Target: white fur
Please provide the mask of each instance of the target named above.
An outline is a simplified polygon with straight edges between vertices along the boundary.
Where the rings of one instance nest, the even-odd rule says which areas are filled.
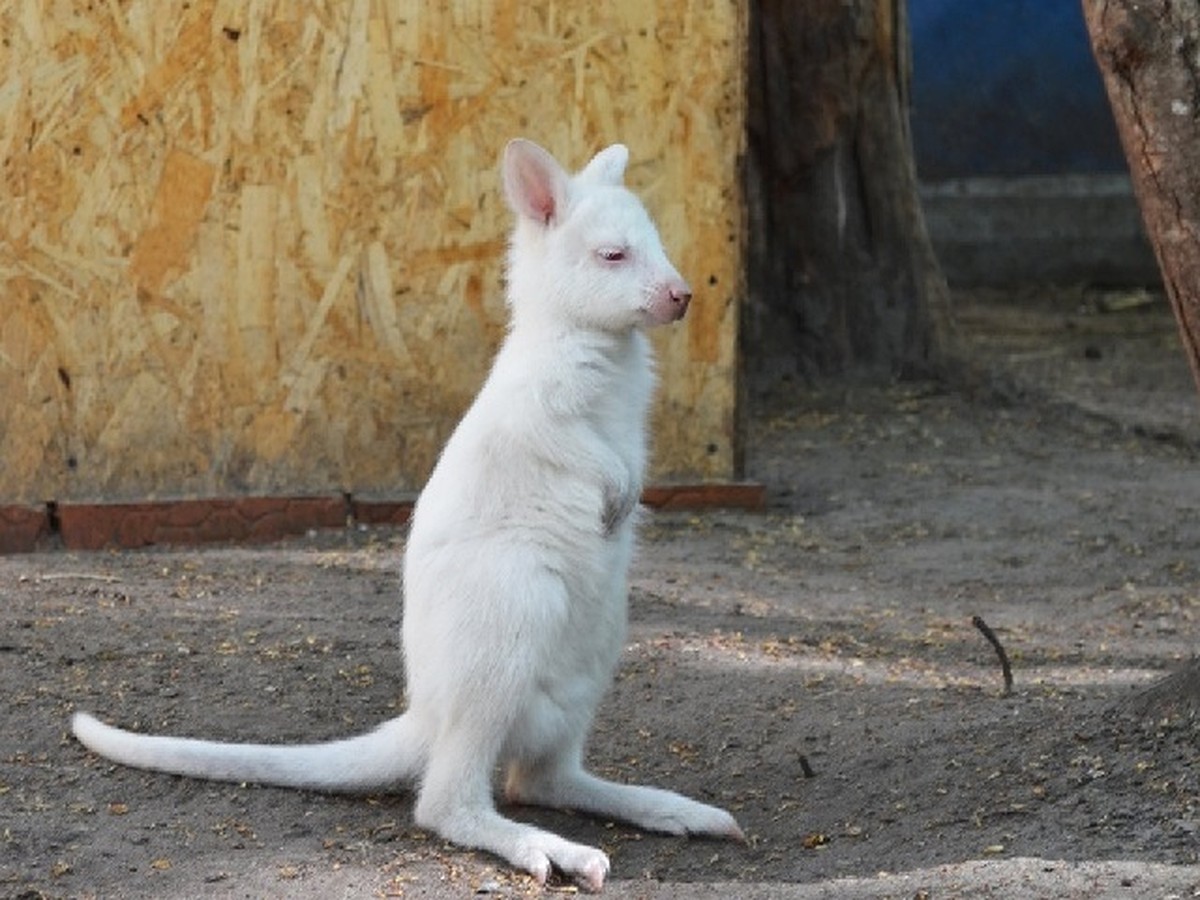
[[[334,790],[369,789],[403,781],[418,781],[415,821],[457,844],[489,850],[544,881],[553,865],[593,890],[601,888],[610,864],[604,852],[506,818],[493,805],[491,778],[498,763],[506,769],[505,794],[511,801],[574,808],[662,832],[742,838],[735,820],[726,812],[663,790],[614,784],[583,770],[584,743],[598,703],[610,680],[625,638],[627,578],[646,460],[645,421],[653,387],[651,350],[641,328],[680,319],[691,291],[667,259],[654,226],[637,198],[621,185],[629,152],[619,144],[602,151],[574,178],[536,144],[517,139],[506,148],[502,170],[506,197],[517,216],[507,271],[512,328],[479,395],[454,432],[416,505],[405,557],[403,641],[408,691],[408,711],[366,735],[332,743],[291,747],[228,744],[131,734],[77,713],[74,732],[92,750],[121,763],[199,777]]]

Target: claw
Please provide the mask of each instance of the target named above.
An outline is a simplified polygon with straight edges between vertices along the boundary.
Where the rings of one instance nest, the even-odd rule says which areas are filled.
[[[581,884],[587,891],[594,893],[601,891],[608,872],[608,864],[607,859],[600,859],[587,864],[579,873]]]
[[[534,878],[540,887],[544,887],[549,877],[551,870],[551,864],[548,859],[544,858],[532,864],[528,867],[528,871]]]

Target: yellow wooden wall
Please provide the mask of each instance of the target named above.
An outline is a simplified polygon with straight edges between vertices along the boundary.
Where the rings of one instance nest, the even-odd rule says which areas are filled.
[[[667,249],[698,295],[685,324],[657,337],[662,385],[656,416],[656,476],[660,481],[734,476],[736,323],[740,286],[741,201],[736,172],[742,140],[743,11],[737,0],[427,2],[423,0],[119,0],[10,0],[0,13],[0,503],[346,492],[380,497],[418,490],[451,428],[479,385],[505,325],[500,262],[510,219],[499,192],[497,162],[506,139],[519,134],[539,141],[574,168],[607,142],[624,141],[633,153],[628,177],[659,222]]]

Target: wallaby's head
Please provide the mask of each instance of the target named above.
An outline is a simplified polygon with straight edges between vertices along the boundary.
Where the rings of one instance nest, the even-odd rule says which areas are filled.
[[[625,331],[636,327],[664,324],[683,318],[692,295],[690,287],[668,260],[654,225],[638,198],[622,185],[629,150],[617,143],[599,152],[582,170],[572,176],[545,150],[528,140],[516,139],[506,146],[502,167],[505,195],[517,218],[509,255],[508,294],[515,319],[536,318],[545,322],[606,331]]]

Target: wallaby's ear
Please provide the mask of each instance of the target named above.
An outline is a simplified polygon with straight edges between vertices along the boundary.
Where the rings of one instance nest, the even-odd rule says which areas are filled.
[[[548,152],[533,142],[523,139],[514,139],[506,146],[502,165],[503,181],[506,198],[513,212],[546,226],[561,216],[566,207],[569,178],[566,172]]]
[[[584,169],[579,173],[579,177],[598,183],[616,186],[622,184],[624,172],[629,158],[629,152],[626,146],[621,144],[614,144],[597,153]]]

